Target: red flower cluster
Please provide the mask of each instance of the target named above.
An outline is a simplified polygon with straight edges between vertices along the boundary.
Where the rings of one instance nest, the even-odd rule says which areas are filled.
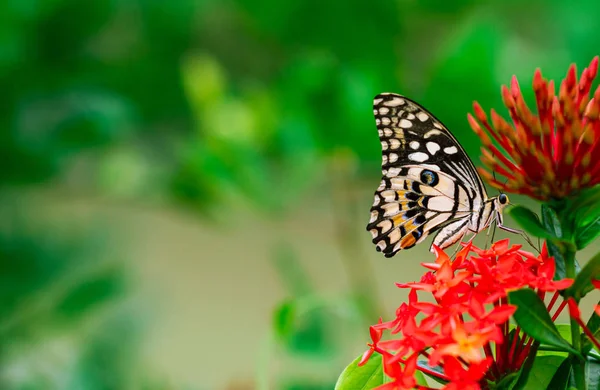
[[[534,73],[533,85],[537,106],[537,115],[531,112],[523,99],[517,79],[513,77],[510,87],[502,86],[502,96],[513,123],[510,124],[492,109],[490,124],[484,111],[478,103],[474,103],[475,118],[469,114],[468,119],[472,128],[482,140],[482,161],[490,171],[480,169],[480,173],[495,187],[504,191],[524,194],[542,200],[559,199],[600,183],[600,135],[600,87],[590,96],[591,87],[598,70],[598,57],[595,57],[577,81],[575,64],[571,66],[560,86],[559,95],[555,95],[554,82],[544,79],[539,69]],[[492,176],[491,172],[496,172],[506,177],[506,183]],[[487,134],[491,135],[501,148],[497,148]],[[480,122],[487,131],[482,130]]]
[[[509,318],[517,308],[507,303],[507,291],[528,287],[536,290],[542,299],[547,292],[555,292],[547,308],[550,313],[559,296],[558,291],[569,287],[573,281],[568,279],[554,282],[555,264],[553,258],[549,258],[545,246],[539,257],[524,251],[517,245],[510,246],[508,240],[497,241],[489,250],[481,250],[467,243],[452,262],[444,251],[436,248],[436,262],[422,265],[433,271],[427,272],[418,283],[397,284],[401,288],[410,288],[409,302],[401,305],[396,312],[396,318],[387,322],[381,322],[370,327],[372,343],[359,364],[364,364],[375,351],[382,355],[384,371],[393,380],[378,389],[428,389],[424,386],[417,386],[414,374],[417,369],[448,382],[443,389],[475,389],[486,388],[487,381],[495,382],[510,373],[518,371],[528,354],[533,340],[517,329],[514,337],[508,345]],[[419,301],[418,291],[432,293],[435,302]],[[386,340],[382,339],[384,329],[402,337]],[[554,311],[555,318],[567,303],[563,303]],[[421,356],[427,360],[427,365],[419,364],[417,359]]]

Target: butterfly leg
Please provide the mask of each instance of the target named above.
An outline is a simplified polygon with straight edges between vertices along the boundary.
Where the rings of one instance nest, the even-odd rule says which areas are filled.
[[[497,211],[496,216],[496,223],[498,227],[499,228],[503,230],[514,234],[518,234],[522,236],[531,247],[535,249],[540,254],[540,250],[534,244],[529,237],[524,231],[517,229],[510,228],[503,225],[503,218],[501,213]]]
[[[486,242],[485,247],[486,249],[490,247],[491,244],[494,240],[496,229],[497,224],[489,224],[491,225],[487,228],[486,237]],[[491,240],[490,237],[490,230],[492,234],[491,235]]]
[[[457,253],[464,247],[460,244],[465,242],[468,243],[472,242],[472,240],[476,237],[476,233],[475,233],[471,231],[467,230],[464,234],[459,240],[459,245],[457,245],[455,250],[451,257],[454,260],[457,254]],[[469,240],[465,240],[465,236],[466,237],[468,233],[472,233],[472,235]]]

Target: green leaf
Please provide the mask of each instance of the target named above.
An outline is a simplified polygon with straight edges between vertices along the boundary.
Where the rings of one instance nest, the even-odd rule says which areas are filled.
[[[559,248],[553,241],[547,239],[546,243],[549,255],[554,258],[555,262],[556,269],[554,277],[554,280],[560,280],[566,278],[566,267],[564,257]]]
[[[560,334],[558,330],[552,321],[545,305],[533,290],[529,289],[523,289],[509,293],[509,301],[518,307],[517,311],[513,315],[518,325],[530,336],[541,343],[547,344],[572,353],[581,356],[579,352],[571,347],[571,346]]]
[[[591,280],[600,278],[600,252],[591,259],[587,263],[576,276],[574,284],[565,292],[566,296],[572,296],[578,301],[588,293],[594,289]]]
[[[588,359],[586,366],[586,374],[588,389],[596,389],[600,388],[600,363],[595,359]]]
[[[494,388],[494,389],[499,390],[515,390],[520,377],[521,371],[518,372],[511,373],[507,375],[506,375],[499,380]]]
[[[303,354],[311,356],[327,356],[334,353],[336,347],[335,343],[331,338],[327,336],[327,311],[324,309],[319,309],[300,314],[301,309],[296,316],[296,320],[293,325],[293,330],[288,339],[287,346],[292,353]]]
[[[577,197],[571,203],[570,212],[579,223],[578,225],[584,225],[596,219],[600,214],[600,207],[598,207],[600,203],[600,184],[594,187],[586,189],[580,192]]]
[[[590,223],[584,225],[576,228],[575,237],[575,243],[578,249],[582,249],[584,248],[600,235],[600,214],[597,218]]]
[[[361,360],[362,356],[357,357],[354,361],[347,366],[339,377],[334,390],[365,390],[374,388],[383,384],[385,375],[383,371],[382,358],[380,354],[373,354],[370,358],[367,363],[362,366],[358,366],[359,361]]]
[[[543,225],[547,231],[551,233],[552,236],[559,238],[563,237],[563,230],[561,226],[560,220],[556,212],[548,205],[542,204],[541,211],[542,209],[542,221]]]
[[[546,229],[536,214],[524,206],[516,205],[509,210],[509,213],[526,232],[536,237],[549,239],[558,237]]]
[[[124,292],[125,282],[124,276],[120,270],[116,269],[110,269],[82,280],[67,293],[58,303],[56,309],[57,314],[76,318],[86,314],[92,309],[99,305],[117,297]]]
[[[574,229],[574,240],[578,249],[582,249],[588,245],[596,238],[600,235],[600,185],[583,190],[575,198],[571,200],[565,213]]]
[[[295,301],[287,301],[280,304],[275,310],[273,316],[273,328],[276,335],[280,338],[286,340],[293,334],[294,327],[294,323],[296,318],[297,306]]]
[[[569,360],[568,368],[570,371],[570,360],[565,356],[540,356],[535,359],[526,384],[523,388],[525,390],[552,389],[560,390],[566,388],[566,381],[563,385],[563,387],[554,387],[550,386],[551,382],[556,379],[556,374],[566,360]],[[568,375],[563,379],[568,380]]]
[[[569,358],[564,358],[558,367],[554,370],[554,374],[546,387],[542,386],[536,388],[539,389],[544,389],[542,388],[551,389],[562,390],[566,389],[568,385],[571,372],[572,360]],[[545,377],[550,376],[546,372]],[[543,370],[540,374],[544,374]]]
[[[424,374],[422,372],[417,370],[416,372],[415,370],[415,378],[417,382],[418,385],[426,387],[428,386],[428,382],[427,381]]]
[[[564,249],[560,241],[555,241],[547,240],[546,242],[549,254],[549,255],[555,259],[556,272],[555,273],[554,280],[559,280],[563,279],[567,277],[566,272],[566,267],[564,257],[562,251]],[[576,274],[580,272],[581,268],[575,259],[575,270]]]
[[[600,362],[600,352],[598,352],[595,350],[591,350],[588,354],[587,358],[589,359],[593,359],[599,362]]]
[[[571,327],[570,324],[558,324],[554,325],[556,326],[561,336],[562,337],[570,343],[572,343]]]

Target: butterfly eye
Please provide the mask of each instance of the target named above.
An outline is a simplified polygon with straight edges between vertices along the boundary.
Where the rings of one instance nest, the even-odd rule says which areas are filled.
[[[438,175],[434,172],[430,170],[423,170],[420,175],[420,179],[422,183],[432,187],[436,185],[439,181]]]
[[[508,203],[508,196],[505,194],[500,194],[498,198],[499,202],[503,205]]]

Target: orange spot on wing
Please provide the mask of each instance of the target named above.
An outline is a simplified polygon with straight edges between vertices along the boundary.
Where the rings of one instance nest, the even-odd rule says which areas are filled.
[[[400,245],[403,249],[406,248],[412,247],[416,242],[416,240],[412,234],[408,234],[400,240]]]
[[[404,228],[407,233],[409,233],[411,232],[418,227],[418,226],[414,224],[414,219],[410,219],[412,220],[408,220],[404,225]]]
[[[394,224],[394,226],[399,226],[403,224],[406,220],[403,212],[392,217],[391,218]]]

